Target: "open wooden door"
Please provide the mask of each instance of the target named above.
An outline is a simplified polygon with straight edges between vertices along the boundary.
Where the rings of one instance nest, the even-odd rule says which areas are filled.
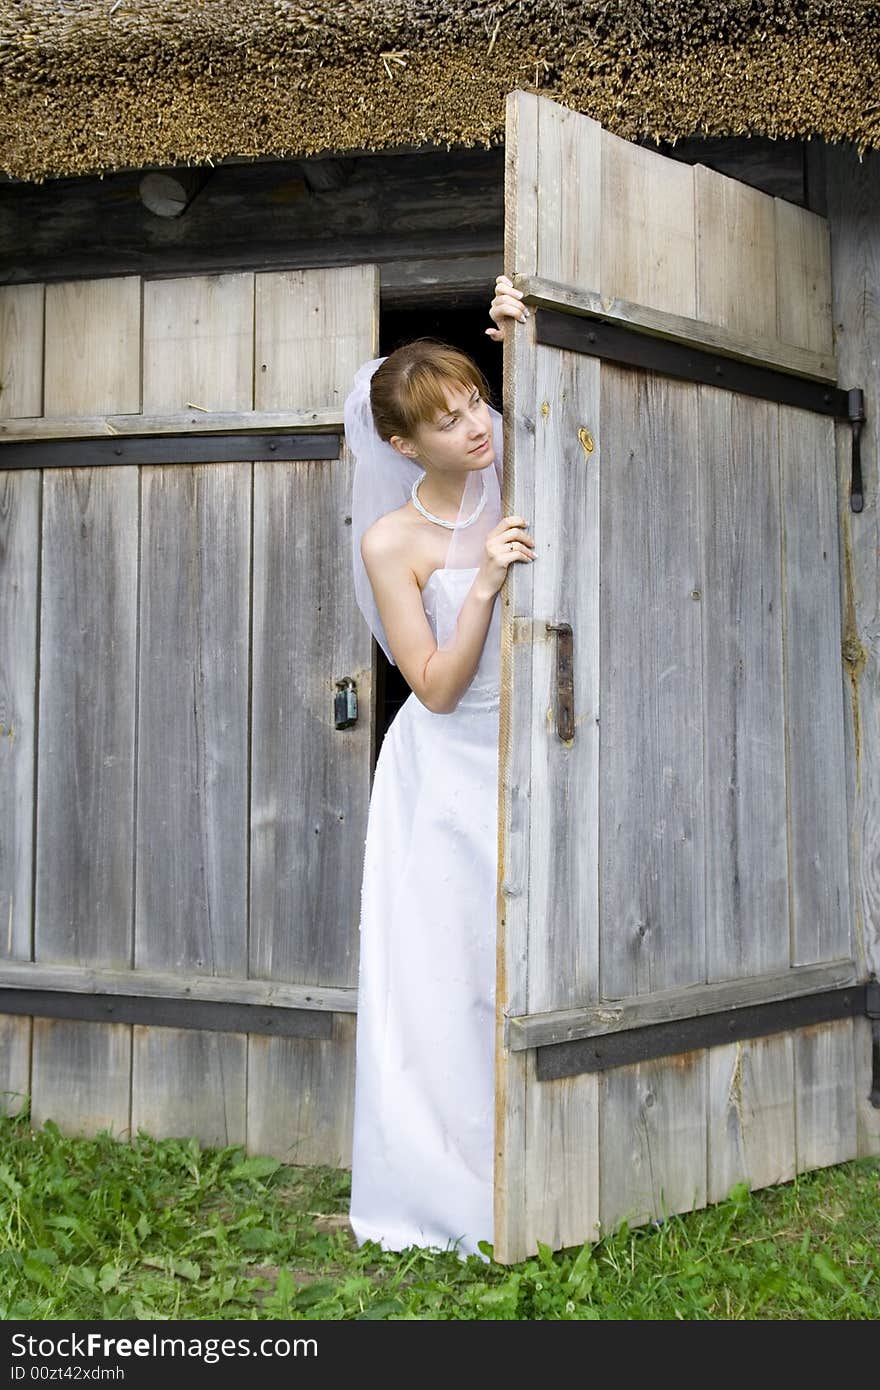
[[[865,969],[856,958],[849,889],[835,422],[848,408],[832,360],[828,228],[820,217],[701,167],[689,167],[612,136],[594,122],[551,101],[513,92],[508,104],[506,268],[528,292],[532,317],[505,348],[506,510],[529,518],[538,560],[512,569],[503,597],[495,1257],[506,1261],[596,1238],[625,1219],[634,1224],[722,1199],[739,1180],[759,1188],[856,1155],[856,1111],[871,1086],[854,1054],[854,1017],[866,1009]]]

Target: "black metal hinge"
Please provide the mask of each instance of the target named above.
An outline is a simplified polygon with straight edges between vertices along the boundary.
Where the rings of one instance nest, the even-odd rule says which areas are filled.
[[[865,987],[866,1002],[865,1011],[872,1024],[872,1089],[870,1095],[870,1102],[875,1108],[880,1109],[880,982],[873,975]]]
[[[793,373],[733,358],[677,340],[658,337],[631,325],[540,307],[535,315],[536,342],[595,356],[620,366],[638,368],[678,379],[712,386],[829,416],[851,424],[852,436],[851,510],[859,512],[863,506],[860,442],[862,428],[866,420],[862,388],[848,390]]]

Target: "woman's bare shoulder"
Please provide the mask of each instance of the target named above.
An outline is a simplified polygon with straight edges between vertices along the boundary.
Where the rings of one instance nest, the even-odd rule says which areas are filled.
[[[444,564],[448,534],[436,535],[438,528],[423,520],[408,502],[402,507],[384,514],[365,531],[361,540],[361,552],[370,577],[381,568],[387,575],[392,574],[398,579],[412,576],[421,590],[432,570]]]
[[[408,504],[384,514],[365,530],[361,540],[361,551],[365,558],[369,556],[384,557],[403,554],[411,546],[412,526],[407,514]]]

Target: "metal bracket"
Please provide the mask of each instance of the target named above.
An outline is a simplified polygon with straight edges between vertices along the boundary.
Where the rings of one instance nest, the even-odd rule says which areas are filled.
[[[574,738],[575,732],[573,666],[573,634],[571,625],[567,623],[554,624],[547,622],[546,631],[557,633],[556,660],[556,728],[559,739],[569,744]]]
[[[197,435],[190,433],[139,436],[115,434],[111,437],[19,441],[0,444],[0,469],[37,469],[51,467],[92,467],[98,465],[161,465],[264,461],[269,462],[335,460],[340,457],[340,437],[338,433],[263,433]]]

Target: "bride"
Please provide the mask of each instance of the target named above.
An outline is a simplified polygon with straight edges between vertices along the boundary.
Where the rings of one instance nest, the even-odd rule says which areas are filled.
[[[511,564],[535,560],[527,518],[500,515],[501,429],[481,373],[469,356],[443,344],[421,339],[361,367],[345,406],[346,438],[356,460],[352,505],[355,592],[363,614],[391,662],[398,665],[412,692],[394,718],[382,743],[371,792],[363,871],[350,1221],[359,1246],[369,1239],[388,1251],[423,1245],[486,1257],[493,1238],[494,1030],[500,608],[495,601]],[[489,312],[494,340],[503,339],[507,320],[523,321],[528,313],[509,279],[500,275]]]

